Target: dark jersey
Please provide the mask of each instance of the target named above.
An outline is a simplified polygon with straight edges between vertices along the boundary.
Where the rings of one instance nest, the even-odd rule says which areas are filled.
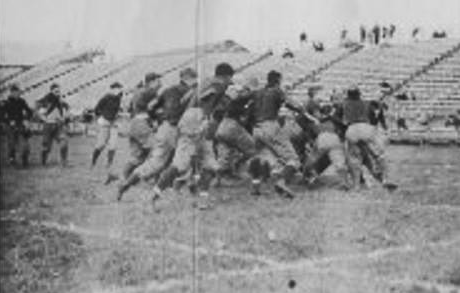
[[[96,116],[101,116],[105,119],[111,122],[115,120],[119,111],[120,111],[121,95],[106,94],[103,98],[100,99],[95,108],[95,112]]]
[[[154,106],[153,111],[156,112],[161,108],[163,113],[163,118],[173,125],[177,125],[180,119],[186,108],[186,105],[183,104],[182,101],[183,96],[189,92],[190,88],[184,83],[167,88],[158,98],[158,103]]]
[[[364,123],[369,123],[369,114],[368,116],[369,110],[368,103],[360,99],[352,99],[346,98],[343,102],[343,121],[345,125],[350,125],[350,124],[363,122]]]
[[[157,98],[157,90],[155,89],[144,89],[136,92],[131,100],[130,111],[133,116],[140,113],[147,113],[149,109],[148,108],[149,105],[153,100]]]
[[[205,116],[209,117],[213,115],[217,108],[221,108],[225,102],[224,98],[227,87],[222,81],[214,77],[213,79],[206,83],[205,84],[198,97],[197,106],[203,110]]]
[[[18,98],[9,97],[4,103],[2,109],[2,120],[8,123],[13,122],[18,125],[22,124],[25,120],[29,120],[32,116],[33,112],[32,111],[24,99]]]
[[[63,101],[62,102],[61,97],[50,92],[42,98],[36,102],[38,103],[37,104],[38,108],[45,108],[45,116],[48,116],[55,112],[60,116],[62,117],[63,116],[65,111],[69,109],[69,105]]]
[[[256,124],[262,122],[269,120],[276,120],[278,117],[278,113],[280,108],[285,101],[285,96],[283,91],[278,87],[266,87],[256,92],[254,99],[253,113]]]
[[[255,96],[255,92],[250,92],[246,94],[240,95],[234,99],[230,99],[226,107],[226,111],[225,116],[231,118],[238,120],[243,117],[247,116],[247,112],[249,104],[250,103],[254,101]]]

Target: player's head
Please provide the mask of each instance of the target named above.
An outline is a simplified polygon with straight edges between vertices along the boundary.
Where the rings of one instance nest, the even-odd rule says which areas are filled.
[[[121,94],[123,89],[123,88],[122,84],[118,82],[115,82],[110,85],[110,90],[112,94],[117,96]]]
[[[147,74],[146,74],[144,79],[145,87],[149,89],[152,89],[157,90],[162,86],[161,79],[161,75],[154,72],[152,72]]]
[[[55,83],[53,83],[50,87],[50,92],[56,95],[60,96],[60,88],[59,84]]]
[[[180,71],[180,77],[181,81],[190,87],[192,87],[196,85],[198,76],[197,72],[193,69],[189,67]]]
[[[227,85],[230,85],[232,83],[232,79],[235,72],[233,68],[230,64],[226,63],[219,63],[215,68],[215,77],[217,77],[224,81]]]
[[[16,97],[15,98],[20,96],[20,91],[21,93],[20,87],[16,84],[12,84],[9,89],[10,93],[11,98],[12,97]]]
[[[356,85],[352,85],[347,91],[347,98],[353,100],[360,100],[361,98],[361,93],[359,87]]]
[[[271,87],[274,86],[280,86],[281,84],[282,79],[282,75],[280,72],[273,70],[267,74],[267,85]]]

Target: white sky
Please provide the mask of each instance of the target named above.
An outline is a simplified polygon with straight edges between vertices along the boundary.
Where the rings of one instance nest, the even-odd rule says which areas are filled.
[[[341,28],[346,27],[356,36],[358,24],[373,25],[394,23],[405,37],[414,26],[420,26],[430,33],[434,29],[446,29],[449,34],[460,37],[460,0],[6,0],[0,0],[0,41],[59,41],[70,42],[77,47],[99,45],[120,55],[128,54],[149,53],[180,47],[190,47],[195,41],[195,6],[200,1],[203,8],[201,20],[202,34],[200,38],[203,42],[210,42],[226,39],[232,39],[252,49],[261,50],[268,47],[277,48],[297,45],[298,35],[304,29],[311,39],[321,40],[329,44],[337,39]]]

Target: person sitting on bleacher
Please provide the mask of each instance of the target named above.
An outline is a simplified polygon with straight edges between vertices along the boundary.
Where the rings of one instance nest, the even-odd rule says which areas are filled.
[[[434,31],[432,35],[432,38],[435,39],[439,39],[446,38],[447,36],[446,32],[444,31],[439,31],[441,32],[435,31]]]
[[[290,49],[286,48],[285,49],[282,55],[282,58],[294,58],[294,54],[293,53]]]
[[[391,24],[389,30],[389,38],[392,39],[396,31],[396,26],[393,24]]]
[[[316,52],[323,52],[324,50],[324,46],[322,42],[313,42],[312,44],[313,48],[315,51]]]

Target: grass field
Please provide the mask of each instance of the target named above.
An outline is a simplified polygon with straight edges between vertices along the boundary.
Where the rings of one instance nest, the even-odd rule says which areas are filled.
[[[460,147],[388,147],[392,178],[401,185],[399,190],[391,194],[374,185],[360,192],[342,192],[326,186],[330,178],[324,178],[316,190],[309,190],[301,186],[295,187],[301,196],[291,201],[277,197],[268,189],[260,199],[248,196],[247,181],[236,182],[229,186],[214,189],[215,208],[203,212],[192,208],[195,199],[186,191],[179,195],[171,191],[155,211],[150,204],[148,184],[143,184],[127,193],[121,203],[115,201],[116,184],[104,187],[105,172],[103,159],[95,170],[89,170],[89,158],[94,138],[71,137],[70,166],[64,169],[57,165],[57,150],[52,153],[50,166],[39,167],[39,139],[33,137],[32,167],[27,170],[5,166],[5,151],[2,143],[1,196],[1,219],[0,292],[194,292],[252,292],[256,293],[275,292],[408,292],[460,292]],[[127,141],[121,138],[116,165],[121,166],[126,159]]]

